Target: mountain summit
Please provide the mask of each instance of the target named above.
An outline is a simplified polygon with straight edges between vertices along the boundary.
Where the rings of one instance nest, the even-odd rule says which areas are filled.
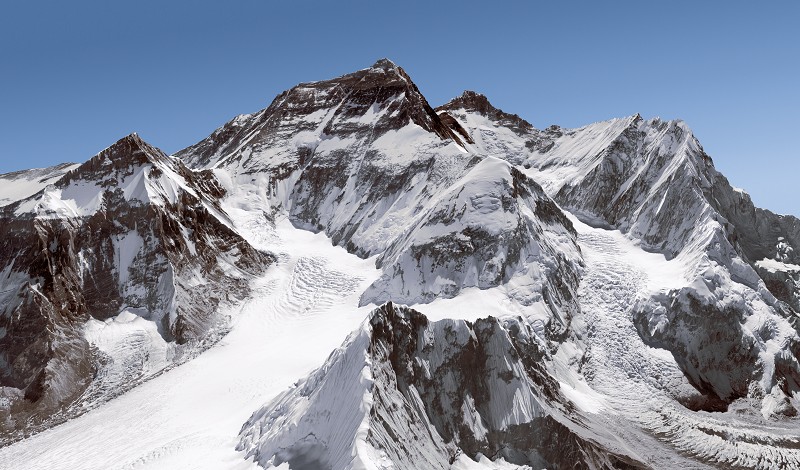
[[[309,148],[317,140],[334,138],[347,139],[351,138],[367,142],[389,131],[398,130],[412,123],[444,140],[451,140],[462,146],[460,135],[443,123],[405,71],[387,59],[381,59],[372,66],[334,79],[300,84],[278,95],[268,107],[254,114],[239,116],[216,131],[207,139],[176,154],[192,166],[206,168],[218,165],[223,155],[228,160],[224,165],[231,165],[234,159],[241,161],[240,165],[247,171],[255,170],[261,163],[257,161],[247,161],[241,151],[257,143],[263,146],[273,146],[290,135],[297,136],[299,131],[306,131],[297,143],[298,148]]]

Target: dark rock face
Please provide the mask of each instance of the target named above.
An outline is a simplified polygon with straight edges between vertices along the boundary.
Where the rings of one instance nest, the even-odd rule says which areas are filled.
[[[461,95],[436,109],[453,129],[468,134],[482,135],[489,132],[485,127],[470,127],[465,121],[467,115],[475,115],[486,119],[497,127],[511,130],[519,141],[520,145],[519,149],[505,148],[497,152],[497,148],[487,149],[478,144],[478,150],[486,151],[496,157],[505,159],[515,165],[523,164],[529,152],[540,150],[549,150],[553,145],[553,140],[560,136],[560,128],[553,126],[543,131],[539,130],[518,115],[507,113],[493,106],[485,95],[472,91],[466,91]],[[468,143],[477,144],[473,137]],[[487,140],[491,140],[493,136],[489,134]],[[485,139],[480,139],[482,143],[486,143]]]
[[[610,455],[594,442],[574,433],[557,419],[552,409],[559,401],[559,385],[543,367],[548,352],[537,342],[532,329],[521,320],[500,320],[490,317],[474,323],[447,321],[430,324],[423,315],[413,310],[388,304],[376,311],[371,320],[373,334],[369,348],[378,385],[387,380],[412,404],[419,396],[424,404],[424,418],[431,423],[444,442],[453,443],[462,451],[473,458],[479,453],[520,465],[546,466],[550,468],[572,468],[576,465],[594,468],[637,468],[633,460]],[[390,403],[377,399],[371,414],[374,425],[382,425],[387,433],[391,417],[385,415],[391,408]],[[529,408],[512,410],[511,397],[517,397],[521,394]],[[512,417],[515,412],[525,417],[516,419]],[[378,446],[382,443],[376,439],[372,444]],[[391,365],[391,370],[383,370],[385,365]],[[382,434],[376,430],[371,436]],[[403,459],[402,453],[394,458]]]
[[[800,265],[800,253],[794,249],[800,245],[800,219],[790,215],[779,215],[767,210],[755,207],[749,195],[742,191],[734,190],[724,176],[714,170],[713,175],[714,183],[705,196],[727,222],[728,237],[740,256],[754,268],[772,294],[780,300],[788,304],[796,312],[800,312],[800,287],[797,270],[791,266],[780,269],[771,269],[759,264],[763,260],[773,260],[787,265]]]
[[[463,110],[481,115],[490,119],[500,125],[508,128],[523,136],[535,131],[534,127],[522,118],[515,114],[507,113],[493,106],[485,95],[472,91],[468,90],[458,97],[441,106],[436,108],[440,113],[450,111],[456,111]],[[457,120],[448,115],[454,122],[454,126],[461,127]]]
[[[733,400],[747,396],[750,380],[763,372],[758,362],[757,346],[742,330],[743,319],[739,316],[742,312],[732,307],[720,308],[705,303],[694,297],[691,289],[659,298],[661,307],[665,309],[666,320],[669,328],[651,329],[645,309],[634,310],[634,322],[640,335],[649,345],[671,351],[693,385],[707,398],[701,402],[696,399],[683,404],[692,409],[706,409],[712,411],[724,411]],[[670,299],[681,299],[674,303]]]
[[[8,407],[0,409],[3,441],[13,437],[15,431],[33,430],[76,400],[87,389],[98,366],[96,355],[83,335],[83,325],[91,318],[103,320],[113,317],[126,307],[155,322],[164,339],[182,344],[202,342],[208,331],[219,323],[217,314],[220,303],[244,298],[249,293],[248,279],[266,268],[273,260],[272,255],[258,252],[216,216],[222,211],[207,193],[218,186],[209,174],[192,173],[134,135],[126,137],[61,178],[51,187],[30,198],[4,207],[0,213],[0,266],[4,266],[4,300],[0,314],[0,358],[0,384],[15,397]],[[79,208],[70,216],[65,216],[57,203],[48,205],[52,194],[65,194],[79,187],[87,199],[99,201],[91,210]],[[179,176],[188,189],[178,189],[173,193],[160,186],[165,171]],[[241,272],[231,276],[230,267]]]
[[[474,144],[474,142],[469,134],[460,124],[457,120],[445,112],[439,112],[438,115],[444,125],[445,125],[458,134],[463,141],[470,144]]]

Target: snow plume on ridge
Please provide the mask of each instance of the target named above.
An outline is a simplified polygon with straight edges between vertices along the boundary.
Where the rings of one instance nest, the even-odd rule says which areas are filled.
[[[575,407],[560,392],[560,386],[542,367],[546,350],[529,325],[522,319],[497,320],[491,317],[472,323],[455,319],[432,322],[414,310],[388,303],[377,309],[320,368],[253,414],[242,429],[238,448],[266,468],[288,463],[291,468],[349,469],[374,468],[416,469],[420,468],[445,469],[464,456],[480,461],[484,455],[533,468],[577,463],[588,468],[614,468],[619,465],[637,465],[634,458],[606,450],[603,445],[614,447],[610,436],[587,430],[576,431],[574,425],[563,416]]]

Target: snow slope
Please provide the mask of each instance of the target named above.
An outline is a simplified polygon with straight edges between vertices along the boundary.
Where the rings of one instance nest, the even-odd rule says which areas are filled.
[[[800,465],[800,454],[795,443],[800,441],[800,435],[793,421],[765,421],[760,413],[761,401],[757,398],[737,403],[724,413],[692,411],[686,407],[701,408],[705,399],[689,381],[671,352],[645,343],[635,327],[636,304],[660,291],[667,291],[684,283],[687,270],[680,259],[667,260],[663,255],[646,252],[635,246],[619,231],[591,227],[574,219],[587,267],[578,293],[586,325],[586,355],[580,369],[590,388],[601,395],[606,415],[618,415],[624,423],[611,419],[607,423],[623,441],[639,444],[636,448],[643,460],[656,468],[703,468],[707,465],[731,468],[792,468]],[[694,456],[695,462],[686,462],[680,453]]]
[[[40,191],[48,185],[56,181],[68,172],[78,167],[80,164],[66,163],[51,167],[39,169],[35,169],[13,172],[0,175],[0,207],[26,198]]]
[[[682,268],[677,284],[666,280],[671,289],[640,299],[633,319],[639,334],[650,344],[668,348],[694,386],[711,400],[726,404],[743,397],[764,398],[762,412],[795,415],[796,394],[800,392],[800,375],[798,323],[796,273],[768,269],[763,259],[773,259],[784,264],[793,260],[798,220],[754,208],[747,194],[730,187],[684,121],[645,120],[639,115],[595,123],[576,129],[550,128],[539,131],[517,117],[494,108],[484,96],[469,92],[437,109],[455,118],[474,138],[474,148],[523,167],[526,174],[538,182],[555,201],[588,224],[617,229],[641,248],[678,260]],[[783,394],[776,407],[774,394]]]
[[[254,413],[242,429],[240,446],[267,468],[287,463],[293,468],[366,469],[390,468],[409,470],[419,468],[446,469],[462,455],[479,462],[484,455],[536,468],[577,464],[589,468],[607,468],[613,465],[634,462],[628,455],[615,456],[607,433],[578,428],[568,419],[558,383],[543,372],[544,340],[522,318],[482,318],[473,324],[460,320],[428,321],[425,316],[413,310],[388,303],[375,310],[368,319],[318,370]]]
[[[385,274],[364,293],[363,300],[377,303],[392,301],[409,304],[426,303],[438,298],[455,297],[463,288],[476,287],[485,289],[499,285],[514,284],[520,303],[530,305],[539,302],[556,312],[564,311],[560,316],[569,317],[581,264],[580,253],[570,224],[536,183],[504,161],[490,157],[480,161],[451,186],[438,194],[419,210],[414,223],[377,259]],[[558,277],[564,284],[552,283]]]
[[[691,384],[669,350],[647,345],[635,328],[634,315],[638,301],[685,284],[688,269],[680,260],[641,250],[619,231],[588,226],[572,216],[586,265],[578,294],[581,310],[572,325],[583,342],[565,341],[552,358],[542,349],[537,364],[546,369],[546,379],[514,364],[520,355],[510,354],[485,332],[493,330],[477,315],[496,314],[507,326],[511,340],[528,327],[535,344],[546,345],[546,337],[537,330],[536,325],[500,306],[512,304],[518,312],[530,311],[501,286],[487,291],[470,290],[452,300],[442,300],[416,308],[443,316],[464,315],[475,321],[474,327],[450,319],[433,323],[400,307],[383,307],[345,341],[319,369],[258,410],[244,425],[239,446],[267,468],[289,464],[294,468],[406,468],[408,459],[427,468],[447,468],[454,458],[458,465],[490,465],[482,455],[491,455],[534,467],[562,463],[572,445],[585,446],[577,458],[581,466],[612,469],[625,462],[657,468],[707,468],[720,465],[731,468],[771,468],[800,465],[796,443],[800,438],[791,421],[767,421],[752,407],[760,402],[738,403],[727,412],[714,414],[688,409],[683,404],[707,399]],[[524,432],[536,450],[525,457],[506,448],[499,455],[489,442],[480,444],[488,436],[511,432],[522,423],[532,427]],[[502,382],[477,388],[471,380],[491,380],[495,373],[481,368],[508,368],[511,386],[518,378],[534,387],[524,392],[511,387],[503,399],[490,398],[504,393]],[[559,435],[559,457],[547,454],[546,443],[534,444],[540,435]],[[564,414],[579,424],[577,441],[555,423]],[[474,378],[463,377],[463,355],[470,347],[487,348],[466,366]],[[601,441],[604,457],[592,460],[592,446]],[[548,424],[536,420],[544,415],[557,420]],[[480,304],[482,296],[494,296],[494,302]],[[451,371],[447,365],[454,362],[462,365]],[[529,349],[521,357],[535,357]],[[627,459],[615,461],[615,453]]]
[[[477,287],[483,289],[508,284],[524,304],[540,304],[536,312],[555,334],[567,334],[581,260],[569,222],[539,186],[509,163],[475,151],[464,129],[436,114],[403,69],[384,59],[367,68],[335,79],[301,84],[279,95],[268,107],[258,113],[237,117],[199,143],[175,154],[195,169],[211,169],[230,191],[225,200],[252,198],[246,210],[286,211],[297,226],[325,232],[335,243],[362,257],[375,256],[384,275],[363,294],[362,303],[379,303],[388,300],[404,303],[430,302],[439,297],[454,297],[464,288]]]
[[[368,309],[357,308],[359,293],[378,275],[371,260],[362,260],[330,244],[326,237],[293,228],[284,218],[275,230],[261,218],[238,221],[250,227],[250,235],[262,237],[280,254],[278,264],[264,277],[255,282],[254,293],[245,304],[229,313],[234,319],[233,329],[216,346],[189,362],[162,374],[87,414],[0,450],[0,468],[15,469],[189,469],[252,468],[234,448],[241,425],[266,396],[277,394],[296,380],[298,375],[319,365],[350,331],[361,323]],[[93,321],[87,327],[95,331],[98,327]]]

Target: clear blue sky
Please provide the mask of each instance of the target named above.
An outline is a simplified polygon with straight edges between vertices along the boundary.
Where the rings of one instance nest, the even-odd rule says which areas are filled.
[[[170,154],[201,139],[235,115],[262,109],[280,92],[300,82],[329,78],[368,66],[383,56],[403,66],[435,107],[468,88],[485,93],[496,106],[523,116],[539,128],[554,124],[571,127],[639,112],[645,117],[682,118],[691,126],[707,151],[734,185],[749,190],[757,204],[781,213],[800,214],[800,199],[796,196],[800,163],[797,141],[800,136],[800,2],[668,1],[427,2],[242,0],[216,1],[4,1],[0,30],[0,172],[84,160],[132,131]]]

